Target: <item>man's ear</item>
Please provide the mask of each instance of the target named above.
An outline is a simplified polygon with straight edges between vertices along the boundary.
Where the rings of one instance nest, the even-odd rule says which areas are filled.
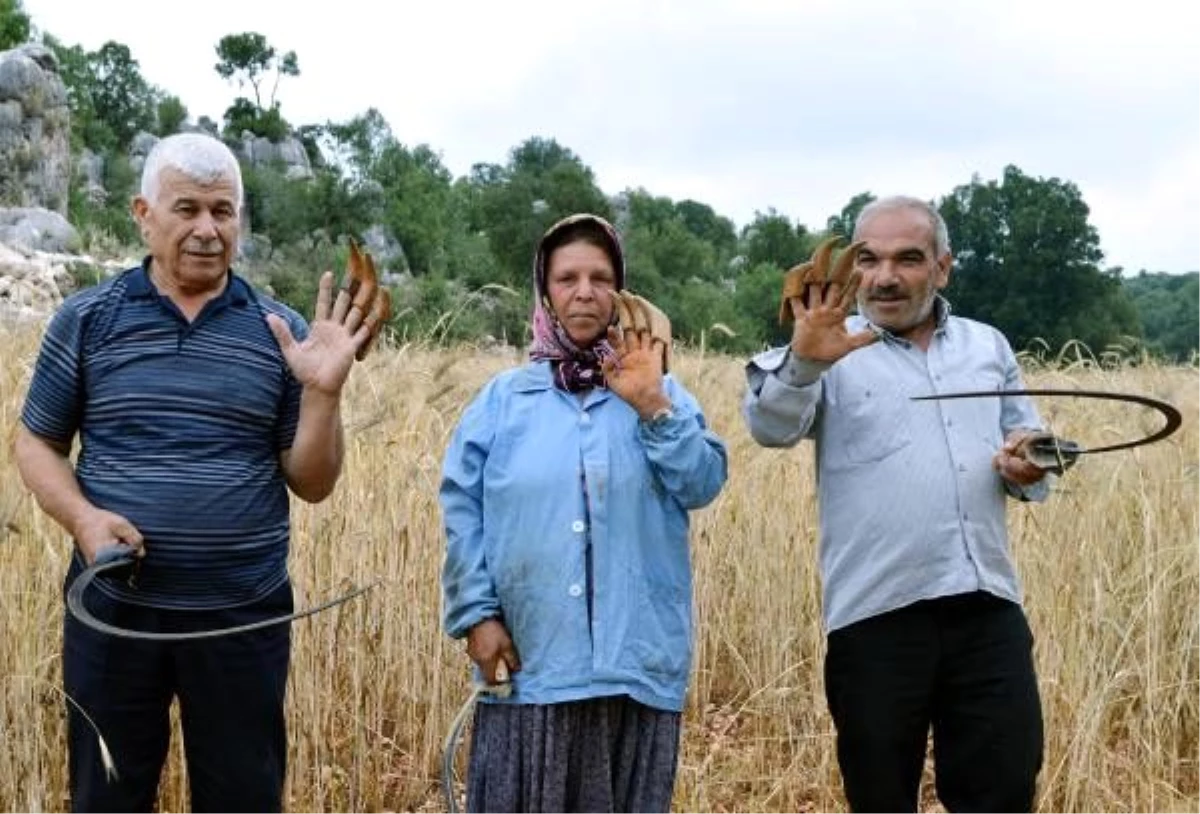
[[[953,265],[953,259],[952,254],[946,253],[937,259],[937,268],[935,281],[937,289],[943,289],[948,283]]]
[[[148,237],[147,232],[146,217],[150,208],[148,201],[143,197],[139,195],[131,199],[130,210],[133,217],[138,226],[140,232],[144,238]]]

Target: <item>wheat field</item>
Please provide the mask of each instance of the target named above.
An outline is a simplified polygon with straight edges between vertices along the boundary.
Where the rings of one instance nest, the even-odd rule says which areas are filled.
[[[317,507],[295,502],[292,565],[298,608],[379,578],[384,582],[361,598],[296,624],[288,703],[291,746],[286,807],[298,811],[427,811],[442,808],[439,777],[443,738],[469,690],[466,655],[440,632],[438,576],[443,546],[436,495],[442,454],[461,408],[488,376],[519,361],[517,353],[409,345],[383,347],[355,370],[346,392],[347,462],[335,495]],[[1043,811],[1197,811],[1199,617],[1197,368],[1146,364],[1107,370],[1083,356],[1071,363],[1027,371],[1027,386],[1087,388],[1148,394],[1174,403],[1185,415],[1184,427],[1165,443],[1081,459],[1045,504],[1009,505],[1009,524],[1034,632],[1047,735],[1037,808]],[[715,504],[693,515],[696,645],[675,808],[681,811],[845,811],[820,673],[823,652],[815,545],[816,511],[810,444],[786,451],[757,448],[741,424],[742,360],[695,350],[677,354],[677,375],[702,403],[712,426],[730,445],[730,480]],[[64,701],[60,688],[61,582],[68,560],[68,541],[24,490],[12,459],[11,444],[41,330],[35,325],[0,327],[0,442],[0,810],[63,810],[67,805]],[[1077,399],[1039,400],[1043,416],[1058,433],[1090,447],[1114,442],[1157,427],[1157,417],[1136,406]],[[188,810],[185,770],[177,728],[160,795],[161,810]],[[927,783],[922,797],[925,810],[939,810]]]

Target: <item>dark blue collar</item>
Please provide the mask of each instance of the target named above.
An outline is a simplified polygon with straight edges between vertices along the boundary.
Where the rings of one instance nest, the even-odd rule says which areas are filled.
[[[221,306],[237,305],[244,306],[253,300],[253,292],[244,280],[230,269],[226,271],[227,283],[221,294],[212,301]],[[131,269],[126,286],[126,296],[130,299],[157,296],[158,293],[149,276],[150,256],[146,256],[140,266]]]

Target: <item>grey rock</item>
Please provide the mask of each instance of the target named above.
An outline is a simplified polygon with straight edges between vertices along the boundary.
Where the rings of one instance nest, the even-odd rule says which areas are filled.
[[[78,233],[70,223],[59,213],[40,208],[0,208],[0,244],[29,251],[60,253],[74,253],[80,250],[82,243]]]
[[[0,53],[0,206],[46,209],[66,215],[70,174],[70,115],[65,87],[58,72],[58,64],[52,52],[40,45],[29,44]]]

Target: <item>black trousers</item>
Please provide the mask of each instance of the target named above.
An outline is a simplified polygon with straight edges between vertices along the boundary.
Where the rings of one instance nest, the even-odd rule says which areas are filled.
[[[68,703],[69,779],[72,811],[153,812],[170,738],[169,712],[172,699],[178,697],[193,811],[281,812],[287,750],[284,704],[290,653],[290,625],[283,624],[243,634],[191,642],[164,643],[125,639],[90,630],[67,613],[64,624],[63,675],[65,692],[91,717],[108,745],[119,776],[114,781],[107,777],[96,732],[74,705]],[[250,606],[217,611],[161,610],[112,601],[94,588],[88,594],[88,606],[97,618],[122,627],[165,632],[181,632],[239,625],[292,612],[292,587],[286,583],[263,600]],[[68,585],[80,569],[76,564],[67,575]]]
[[[825,674],[827,701],[837,732],[837,753],[847,799],[852,811],[916,811],[929,731],[932,726],[937,795],[948,811],[1031,812],[1043,753],[1043,719],[1032,658],[1032,636],[1023,611],[1014,603],[980,592],[925,601],[847,626],[828,635]]]

